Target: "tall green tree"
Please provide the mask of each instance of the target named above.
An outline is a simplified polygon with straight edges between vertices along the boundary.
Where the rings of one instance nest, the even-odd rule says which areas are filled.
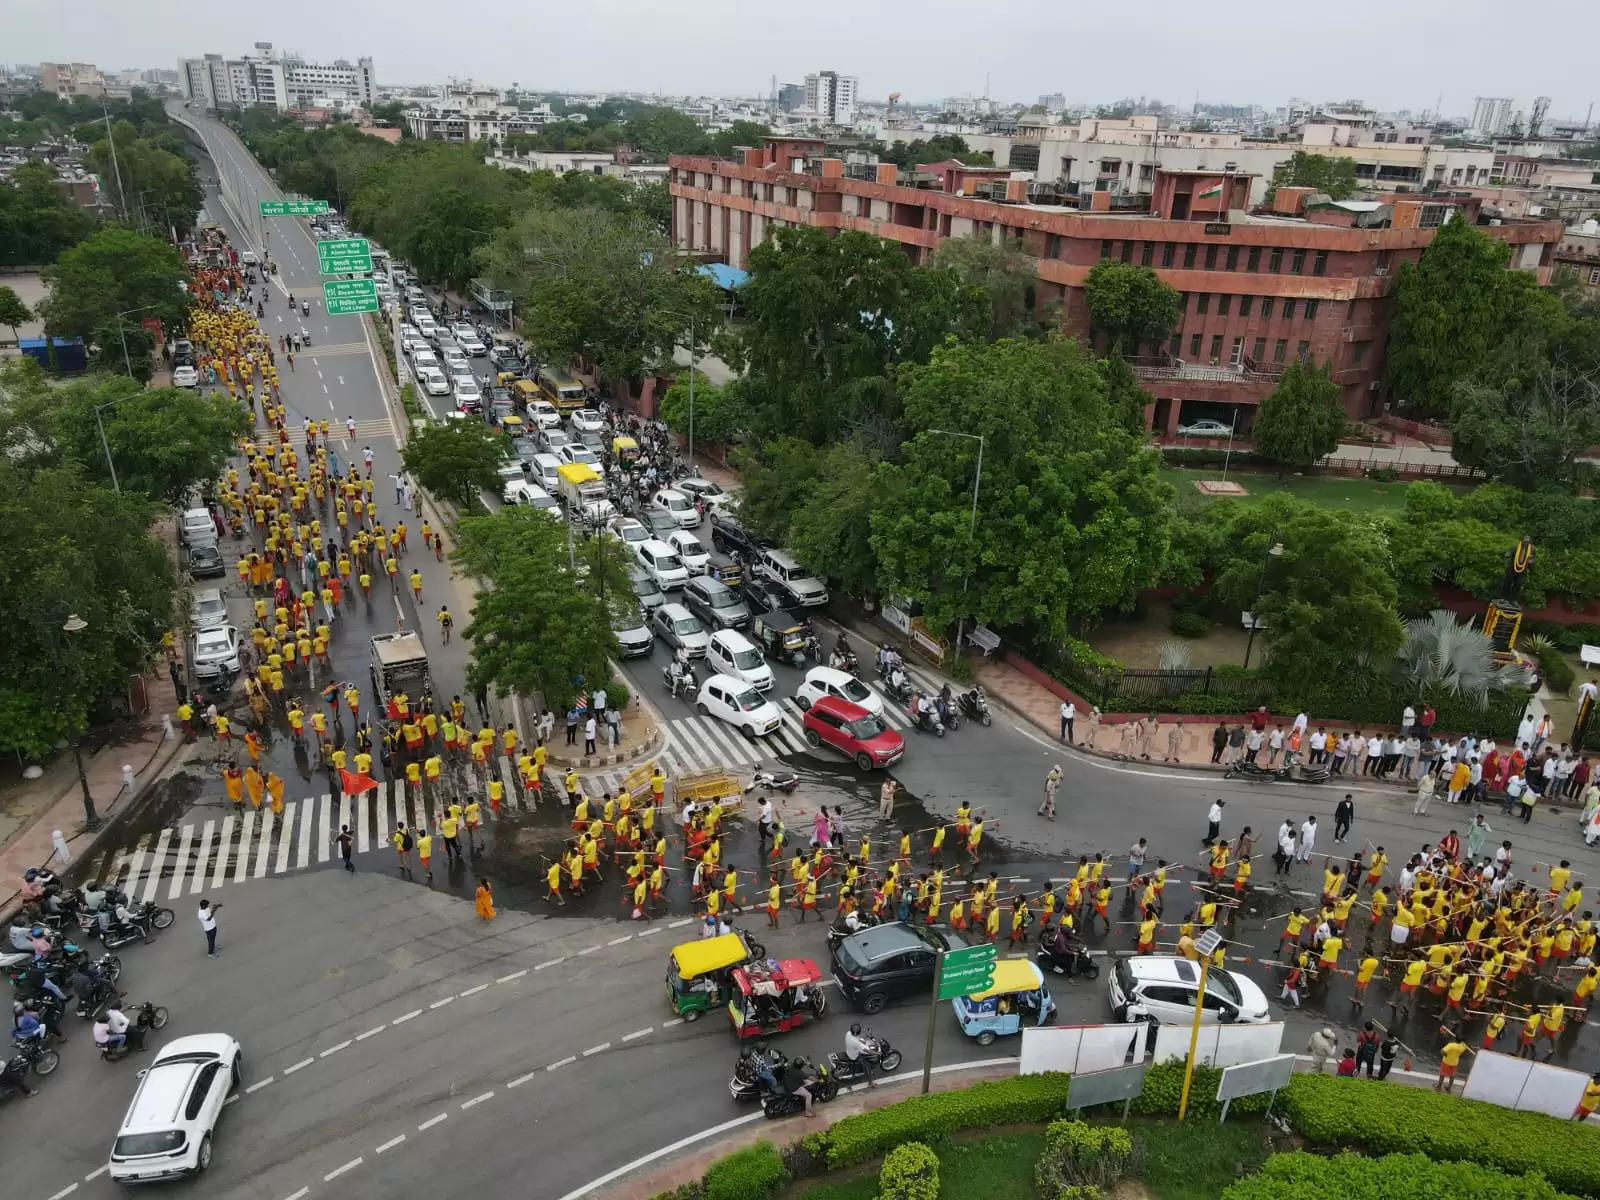
[[[0,325],[10,327],[14,341],[18,339],[18,327],[32,318],[32,312],[10,286],[0,286]]]
[[[884,499],[872,516],[872,539],[884,588],[918,599],[931,625],[944,628],[964,617],[1003,627],[1025,622],[1056,639],[1097,620],[1104,609],[1130,606],[1139,590],[1153,582],[1167,548],[1172,489],[1157,476],[1157,456],[1129,432],[1107,399],[1104,381],[1090,355],[1068,339],[1054,337],[1042,342],[1006,340],[986,345],[948,343],[935,351],[926,365],[903,364],[899,382],[908,429],[919,431],[903,446],[903,462],[881,466],[875,479]],[[982,436],[982,472],[978,473],[979,442],[934,431]],[[978,489],[976,528],[972,524],[974,485]]]
[[[743,428],[738,388],[717,386],[701,375],[695,379],[692,430],[690,418],[690,391],[686,371],[674,381],[661,399],[660,418],[675,432],[687,435],[692,431],[698,444],[727,442]]]
[[[120,226],[102,228],[63,254],[43,273],[51,292],[38,308],[50,336],[90,337],[124,312],[135,323],[150,315],[159,318],[167,329],[180,327],[186,319],[191,301],[183,287],[188,273],[178,251],[167,242]]]
[[[1114,352],[1136,353],[1142,344],[1166,342],[1181,318],[1181,298],[1177,290],[1162,281],[1153,269],[1107,258],[1091,268],[1085,281],[1085,300],[1090,314],[1092,330],[1107,337]]]
[[[673,349],[694,339],[703,346],[719,323],[714,285],[678,259],[667,240],[638,216],[595,209],[534,208],[524,213],[482,257],[488,276],[513,294],[526,339],[554,361],[566,362],[585,355],[604,378],[633,380],[671,361]]]
[[[1318,154],[1296,150],[1287,161],[1280,163],[1274,170],[1271,182],[1271,192],[1280,187],[1310,187],[1337,200],[1345,199],[1357,190],[1354,159]]]
[[[0,181],[0,266],[41,266],[54,263],[61,252],[87,238],[97,224],[96,218],[75,202],[56,185],[54,169],[41,163],[29,162],[18,167],[7,181]]]
[[[406,469],[425,490],[465,510],[473,508],[481,491],[499,492],[498,466],[505,460],[508,445],[504,438],[482,422],[464,420],[426,426],[414,433],[402,449],[402,458]]]
[[[633,597],[619,543],[604,536],[585,546],[576,571],[565,524],[533,509],[517,506],[490,517],[469,517],[458,523],[455,561],[480,581],[471,619],[464,633],[473,648],[467,676],[473,685],[492,685],[503,694],[541,695],[549,707],[561,710],[584,684],[609,678],[609,658],[616,652],[611,603],[624,604]]]
[[[58,444],[92,476],[111,483],[104,452],[109,449],[120,489],[168,504],[178,504],[194,486],[216,478],[250,424],[248,413],[238,402],[224,395],[202,395],[197,389],[175,388],[136,391],[125,377],[80,381],[59,389],[54,431]],[[96,421],[96,407],[103,406]],[[103,426],[105,445],[99,437]]]
[[[1004,337],[1037,336],[1060,320],[1059,311],[1036,312],[1036,282],[1032,257],[1027,254],[1020,239],[1012,239],[999,245],[986,238],[945,238],[936,249],[929,263],[934,269],[950,269],[965,283],[982,289],[990,305],[991,319],[988,335],[991,341]]]
[[[119,211],[131,222],[137,222],[140,214],[164,231],[171,227],[181,236],[192,229],[203,200],[202,189],[189,160],[153,140],[141,137],[137,128],[127,120],[113,123],[116,141],[114,160],[109,139],[100,136],[87,151],[85,158],[109,188]]]
[[[1386,371],[1389,385],[1404,404],[1423,414],[1449,414],[1456,383],[1484,371],[1507,326],[1521,320],[1523,308],[1536,303],[1537,280],[1525,272],[1507,270],[1509,248],[1457,217],[1441,227],[1417,263],[1403,263],[1396,280]]]
[[[900,363],[922,363],[946,337],[986,336],[991,324],[992,312],[983,289],[963,282],[954,271],[912,268],[901,247],[864,233],[847,232],[834,237],[819,227],[782,228],[749,253],[751,276],[739,292],[746,318],[734,364],[748,369],[739,384],[752,429],[762,436],[789,432],[818,444],[839,440],[863,426],[891,445],[898,440],[899,415],[893,372]]]
[[[1338,386],[1331,380],[1331,365],[1297,361],[1288,366],[1278,384],[1257,410],[1252,428],[1252,440],[1257,454],[1283,467],[1309,467],[1335,450],[1346,427],[1346,416]]]

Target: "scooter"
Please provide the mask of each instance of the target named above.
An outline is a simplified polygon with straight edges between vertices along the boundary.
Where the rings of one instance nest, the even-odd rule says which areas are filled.
[[[798,774],[786,768],[778,767],[756,766],[751,783],[744,789],[746,793],[753,791],[759,787],[769,791],[791,792],[795,790],[799,781]]]
[[[961,712],[970,720],[980,721],[985,726],[992,725],[992,718],[986,697],[974,689],[958,695],[958,705]]]
[[[301,312],[303,316],[309,316],[309,301],[303,299],[300,304]]]
[[[1225,771],[1224,779],[1242,779],[1248,782],[1266,783],[1275,782],[1285,782],[1309,784],[1321,784],[1331,776],[1331,770],[1325,766],[1305,766],[1297,764],[1287,764],[1277,767],[1266,767],[1242,758]]]
[[[680,697],[692,704],[700,686],[692,665],[684,664],[675,684],[674,678],[669,668],[663,668],[662,677],[664,685],[675,698]]]
[[[912,719],[914,728],[919,732],[925,732],[932,733],[941,738],[945,736],[945,728],[940,718],[936,708],[931,708],[925,712],[919,713],[914,710],[909,710],[908,714]]]
[[[960,717],[956,707],[947,691],[942,693],[935,699],[935,708],[941,722],[946,729],[953,731],[960,727]]]
[[[872,1033],[869,1029],[862,1038],[872,1048],[863,1052],[861,1059],[853,1061],[840,1052],[829,1052],[828,1059],[832,1076],[838,1084],[845,1085],[857,1079],[869,1079],[874,1072],[879,1070],[891,1074],[901,1065],[903,1056],[900,1051],[893,1049],[887,1039]]]
[[[909,678],[902,671],[898,672],[892,671],[884,678],[884,688],[893,699],[902,702],[908,702],[913,694],[913,688]]]
[[[1042,945],[1036,953],[1036,960],[1042,969],[1065,976],[1070,980],[1075,977],[1090,979],[1099,978],[1100,966],[1082,943],[1072,939],[1065,953],[1059,953],[1051,945]]]

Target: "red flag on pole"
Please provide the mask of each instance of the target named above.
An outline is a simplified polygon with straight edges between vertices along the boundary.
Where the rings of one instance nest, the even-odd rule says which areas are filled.
[[[378,782],[365,773],[352,772],[344,768],[341,772],[341,786],[344,793],[348,795],[359,795],[378,786]]]

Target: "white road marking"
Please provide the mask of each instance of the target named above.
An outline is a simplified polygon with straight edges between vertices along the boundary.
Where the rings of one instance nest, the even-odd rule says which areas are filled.
[[[302,1188],[285,1199],[287,1200],[301,1200],[309,1194],[309,1188]]]
[[[446,996],[432,1003],[428,1006],[430,1010],[438,1009],[452,1002],[457,997],[453,996]]]
[[[690,924],[694,922],[694,918],[686,918],[670,922],[667,928],[678,928]]]
[[[234,1103],[240,1099],[240,1095],[236,1093],[227,1097],[224,1102],[224,1106]]]
[[[188,852],[195,830],[195,825],[191,823],[183,826],[174,860],[174,865],[168,897],[169,900],[178,899],[185,876],[185,869],[188,859]]]
[[[465,990],[457,995],[462,998],[484,991],[488,986],[487,982]]]
[[[494,1097],[495,1091],[489,1091],[461,1103],[460,1108],[464,1111],[475,1106]]]
[[[326,1058],[348,1047],[352,1044],[352,1040],[348,1039],[321,1052],[319,1058]]]
[[[545,961],[535,965],[532,969],[538,971],[559,964],[565,960],[565,956]]]
[[[398,1025],[412,1019],[421,1014],[422,1010],[417,1009],[392,1020],[390,1025]]]
[[[569,1065],[577,1061],[576,1056],[566,1056],[568,1057],[552,1063],[545,1068],[547,1072],[555,1070],[566,1065]]]
[[[653,1027],[647,1027],[625,1035],[620,1039],[625,1043],[646,1036],[653,1032]]]
[[[375,1154],[381,1154],[403,1143],[406,1139],[406,1135],[402,1134],[382,1144],[375,1149]]]
[[[605,944],[608,946],[613,946],[627,942],[633,938],[634,934],[628,934],[612,939]]]
[[[661,1026],[663,1029],[668,1028],[685,1023],[683,1018],[673,1018],[663,1022]]]
[[[84,1182],[90,1182],[109,1169],[109,1164],[104,1164],[84,1177]]]
[[[356,1036],[355,1041],[363,1041],[384,1031],[385,1026],[380,1026],[368,1030]]]
[[[422,1132],[446,1120],[449,1113],[441,1113],[418,1125],[418,1131]]]
[[[636,935],[640,938],[651,936],[660,932],[661,931],[660,927],[655,927],[641,931]]]
[[[519,1086],[535,1077],[536,1072],[530,1072],[507,1082],[505,1086],[508,1090]]]
[[[307,1058],[298,1063],[284,1069],[283,1074],[287,1076],[294,1073],[315,1062],[315,1058]]]
[[[251,1094],[271,1084],[275,1081],[275,1076],[269,1076],[264,1079],[253,1084],[245,1088],[245,1094]]]
[[[611,1046],[611,1042],[606,1042],[589,1048],[582,1052],[582,1056],[586,1057],[608,1050]]]
[[[342,1165],[324,1176],[324,1182],[329,1182],[341,1175],[360,1166],[364,1163],[364,1157],[358,1157]]]
[[[52,1196],[47,1200],[60,1200],[76,1191],[79,1185],[76,1181],[67,1187],[59,1191]]]
[[[528,969],[525,969],[500,977],[495,980],[496,983],[506,983],[522,977],[528,973]]]
[[[576,956],[580,957],[589,955],[596,952],[603,947],[596,945],[584,949],[577,952]]]

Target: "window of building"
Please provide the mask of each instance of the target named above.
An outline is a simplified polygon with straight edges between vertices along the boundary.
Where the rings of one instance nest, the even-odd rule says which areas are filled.
[[[1240,303],[1239,310],[1241,317],[1250,317],[1253,307],[1254,297],[1246,295],[1240,298]]]
[[[1247,257],[1247,271],[1254,273],[1259,271],[1260,263],[1260,247],[1251,247]]]
[[[1046,238],[1045,257],[1058,260],[1061,256],[1063,238],[1057,234],[1049,234]]]
[[[1236,336],[1233,340],[1230,358],[1230,363],[1237,363],[1242,356],[1243,336]]]
[[[1154,252],[1154,243],[1147,242],[1141,244],[1140,259],[1141,266],[1148,267],[1153,266]]]
[[[1287,339],[1277,339],[1275,342],[1273,360],[1275,364],[1284,364],[1287,348]]]
[[[1210,347],[1210,358],[1215,361],[1220,359],[1222,351],[1223,338],[1221,334],[1212,335]]]
[[[1197,254],[1197,246],[1193,242],[1185,245],[1184,261],[1183,265],[1185,269],[1190,269],[1194,267]]]
[[[1261,299],[1261,315],[1263,319],[1271,319],[1274,314],[1275,299],[1269,296]]]
[[[1218,247],[1213,244],[1206,247],[1205,264],[1205,270],[1216,270],[1218,255]]]
[[[1239,247],[1235,246],[1230,246],[1227,252],[1225,269],[1229,271],[1233,271],[1237,269],[1239,251]]]
[[[1175,243],[1164,243],[1162,250],[1162,259],[1161,266],[1168,269],[1174,265],[1176,248]]]
[[[1304,315],[1306,320],[1314,320],[1316,316],[1319,306],[1319,301],[1316,299],[1306,299],[1304,306]]]
[[[1293,320],[1295,315],[1296,301],[1292,298],[1287,298],[1283,304],[1283,317],[1287,320]]]
[[[1269,273],[1280,273],[1282,269],[1282,260],[1283,252],[1282,248],[1272,248],[1270,252],[1268,270]]]
[[[1305,249],[1294,249],[1291,262],[1291,273],[1298,274],[1303,274],[1306,255]]]
[[[1197,315],[1204,315],[1209,312],[1210,304],[1210,294],[1201,293],[1196,295],[1196,311]]]
[[[1100,258],[1103,260],[1113,258],[1113,242],[1109,239],[1102,239],[1100,246]]]
[[[1329,254],[1327,250],[1320,250],[1316,252],[1313,265],[1313,274],[1316,276],[1325,276]]]
[[[1131,263],[1133,259],[1134,247],[1134,243],[1130,240],[1123,240],[1121,247],[1121,260],[1126,263]]]
[[[1352,349],[1352,356],[1354,365],[1360,366],[1365,359],[1370,347],[1370,342],[1363,341],[1354,343]]]
[[[1256,338],[1253,343],[1251,357],[1257,364],[1261,361],[1265,353],[1265,338]]]
[[[1306,340],[1301,340],[1297,343],[1296,360],[1302,363],[1307,361],[1309,357],[1309,349],[1310,343]]]
[[[1590,271],[1589,278],[1589,286],[1600,286],[1600,268],[1595,268]]]
[[[1228,316],[1231,310],[1232,297],[1228,294],[1221,294],[1218,298],[1218,302],[1217,311],[1219,316]]]
[[[1376,265],[1374,273],[1381,276],[1386,275],[1390,272],[1392,259],[1392,253],[1387,250],[1380,250],[1377,255]]]
[[[1168,349],[1170,356],[1176,358],[1180,356],[1182,345],[1182,338],[1181,334],[1174,334],[1170,339]]]
[[[1202,344],[1202,334],[1196,333],[1191,336],[1189,349],[1190,357],[1196,359],[1200,356]]]

